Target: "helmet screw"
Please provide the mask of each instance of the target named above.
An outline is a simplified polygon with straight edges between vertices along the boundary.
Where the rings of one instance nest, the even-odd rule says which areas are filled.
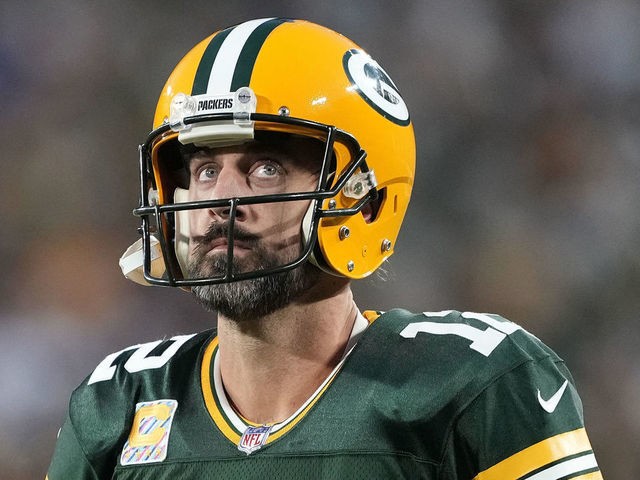
[[[349,261],[347,265],[347,268],[349,272],[351,272],[353,271],[355,266],[353,261]]]
[[[288,107],[284,106],[281,106],[278,111],[278,115],[283,116],[288,116],[290,115],[290,111]]]
[[[328,203],[328,208],[331,209],[335,209],[336,205],[336,201],[333,199],[331,199]]]
[[[388,239],[385,239],[382,243],[382,247],[381,249],[383,253],[391,250],[392,244]]]
[[[344,226],[342,226],[339,231],[339,234],[340,240],[343,240],[349,237],[350,235],[350,230],[348,227]]]

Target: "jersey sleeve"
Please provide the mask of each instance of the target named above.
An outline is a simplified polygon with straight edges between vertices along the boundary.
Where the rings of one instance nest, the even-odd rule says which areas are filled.
[[[524,363],[497,378],[466,406],[455,422],[446,445],[441,479],[501,480],[520,479],[565,478],[593,480],[602,478],[584,426],[582,406],[572,378],[564,363],[556,358],[548,357]]]
[[[183,391],[186,377],[190,375],[198,357],[202,343],[210,337],[212,331],[206,331],[199,335],[200,342],[191,342],[187,347],[182,346],[196,335],[178,335],[169,339],[135,345],[108,355],[74,391],[69,402],[67,418],[59,436],[48,473],[48,480],[93,480],[113,478],[114,472],[119,462],[123,448],[130,435],[136,412],[136,406],[141,400],[172,398]]]
[[[64,479],[73,480],[98,480],[98,477],[86,456],[81,446],[74,428],[68,416],[59,434],[52,460],[46,478],[48,480],[60,480]]]

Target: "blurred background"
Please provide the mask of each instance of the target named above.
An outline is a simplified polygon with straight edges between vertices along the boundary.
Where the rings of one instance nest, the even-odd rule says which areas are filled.
[[[116,260],[136,237],[137,220],[130,214],[137,202],[138,178],[137,146],[149,132],[157,97],[172,68],[191,47],[214,31],[248,19],[269,16],[304,18],[340,31],[371,53],[394,79],[409,106],[417,136],[418,158],[414,197],[385,280],[376,277],[355,283],[360,308],[389,309],[398,305],[415,311],[453,309],[501,313],[543,339],[567,361],[582,395],[588,431],[606,479],[640,479],[640,134],[640,3],[634,0],[532,1],[417,0],[352,2],[336,1],[225,1],[219,0],[108,2],[0,0],[0,222],[0,393],[0,478],[43,479],[71,392],[106,354],[134,344],[207,328],[215,321],[180,290],[138,287],[122,278]]]

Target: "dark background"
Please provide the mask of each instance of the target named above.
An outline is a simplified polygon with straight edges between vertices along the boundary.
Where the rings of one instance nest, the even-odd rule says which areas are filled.
[[[70,393],[106,354],[133,344],[206,328],[214,322],[183,291],[138,287],[122,278],[116,260],[136,237],[137,221],[130,213],[137,201],[137,146],[150,130],[156,99],[172,68],[191,47],[214,31],[251,18],[281,16],[309,19],[345,34],[372,54],[394,79],[409,106],[416,131],[418,156],[414,196],[385,282],[375,278],[354,284],[361,309],[401,306],[415,311],[453,309],[501,313],[541,337],[567,361],[583,398],[587,428],[606,478],[640,478],[640,368],[638,308],[640,301],[640,137],[640,4],[636,1],[368,1],[166,1],[104,2],[58,0],[54,1],[0,1],[0,298],[0,478],[43,479]]]

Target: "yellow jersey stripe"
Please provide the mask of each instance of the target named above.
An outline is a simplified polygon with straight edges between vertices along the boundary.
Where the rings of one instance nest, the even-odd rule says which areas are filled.
[[[369,322],[369,324],[373,323],[380,315],[377,311],[369,310],[362,312],[363,317]]]
[[[584,472],[591,471],[598,468],[594,453],[588,453],[588,454],[566,460],[552,465],[530,476],[525,477],[528,480],[555,480]]]
[[[218,344],[218,338],[216,337],[210,342],[205,351],[201,368],[201,384],[206,407],[215,423],[222,433],[231,441],[236,445],[240,442],[241,435],[239,435],[232,429],[224,418],[217,405],[213,395],[213,387],[211,384],[210,371],[210,367],[213,354]]]
[[[477,475],[473,480],[495,480],[516,479],[545,465],[568,456],[591,450],[592,449],[584,427],[576,430],[553,436],[529,447],[507,458]]]

